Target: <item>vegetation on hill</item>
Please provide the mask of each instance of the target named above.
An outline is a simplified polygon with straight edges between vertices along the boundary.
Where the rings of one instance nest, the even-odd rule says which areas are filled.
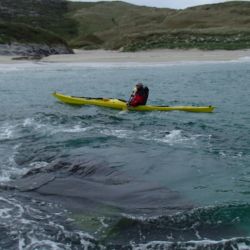
[[[68,41],[74,47],[94,48],[119,49],[126,51],[132,51],[149,49],[154,48],[189,48],[212,49],[235,49],[250,48],[250,3],[237,1],[210,5],[206,5],[189,8],[183,10],[161,9],[137,6],[121,2],[79,3],[70,3],[69,16],[78,22],[79,26],[79,34]]]
[[[11,33],[15,22],[30,25],[39,32],[44,29],[49,30],[46,34],[52,34],[52,32],[66,40],[71,47],[78,48],[94,49],[98,48],[111,49],[119,49],[125,51],[132,51],[149,49],[154,48],[189,48],[212,49],[235,49],[250,48],[250,2],[245,1],[235,1],[217,4],[206,5],[189,8],[183,10],[163,9],[141,6],[137,6],[120,1],[89,3],[83,2],[71,2],[63,0],[1,0],[0,5],[0,21],[7,23],[12,25],[8,34],[5,38],[1,38],[3,28],[0,27],[0,41],[6,41],[7,37],[10,39],[17,38]],[[29,41],[29,35],[24,32],[23,38],[27,36]],[[42,37],[36,39],[45,39]]]
[[[68,19],[65,15],[67,12],[67,2],[60,0],[13,0],[0,0],[0,44],[11,44],[15,43],[17,45],[8,47],[4,46],[1,47],[1,54],[8,54],[8,49],[10,54],[27,55],[41,55],[41,56],[60,53],[72,53],[72,50],[67,46],[66,37],[70,37],[77,29],[77,25],[74,20]]]
[[[28,25],[20,23],[12,23],[0,22],[0,44],[11,43],[11,42],[26,43],[34,43],[38,44],[42,42],[48,45],[59,44],[65,44],[65,41],[58,36],[46,30],[39,28],[34,28]]]
[[[0,0],[0,21],[19,23],[27,24],[35,28],[39,28],[46,29],[59,35],[63,38],[69,38],[77,33],[77,23],[72,19],[66,17],[68,10],[68,2],[64,0],[4,0]]]
[[[74,2],[70,3],[70,11],[68,15],[73,19],[77,21],[79,25],[78,34],[77,36],[72,38],[69,42],[72,46],[76,47],[97,48],[102,47],[108,49],[118,49],[125,46],[136,33],[139,35],[145,32],[151,32],[162,28],[160,26],[166,17],[176,12],[175,10],[169,9],[151,8],[149,7],[137,6],[123,2],[115,1],[113,2],[83,3],[76,3]]]

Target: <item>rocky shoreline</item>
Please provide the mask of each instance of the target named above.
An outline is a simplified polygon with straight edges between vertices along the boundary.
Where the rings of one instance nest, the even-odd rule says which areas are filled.
[[[22,43],[12,42],[14,43],[6,44],[0,44],[0,55],[3,56],[28,56],[42,57],[51,55],[66,54],[74,54],[73,50],[63,44],[54,44],[50,45],[46,44],[28,43],[24,44]]]

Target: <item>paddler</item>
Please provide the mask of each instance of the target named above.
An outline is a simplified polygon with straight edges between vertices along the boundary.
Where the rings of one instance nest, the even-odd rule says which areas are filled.
[[[136,107],[137,106],[142,105],[146,105],[147,99],[148,99],[149,91],[148,87],[143,85],[142,83],[137,83],[132,93],[129,101],[128,102],[128,106]]]

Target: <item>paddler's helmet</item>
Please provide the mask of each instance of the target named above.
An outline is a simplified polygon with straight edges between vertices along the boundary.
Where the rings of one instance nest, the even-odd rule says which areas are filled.
[[[139,90],[143,88],[143,84],[141,83],[137,83],[136,85],[136,89]]]

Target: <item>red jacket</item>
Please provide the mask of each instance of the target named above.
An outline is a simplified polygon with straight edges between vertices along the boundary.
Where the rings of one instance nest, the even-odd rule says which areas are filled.
[[[135,107],[141,105],[145,105],[145,96],[137,94],[135,94],[131,100],[130,99],[129,105]]]

